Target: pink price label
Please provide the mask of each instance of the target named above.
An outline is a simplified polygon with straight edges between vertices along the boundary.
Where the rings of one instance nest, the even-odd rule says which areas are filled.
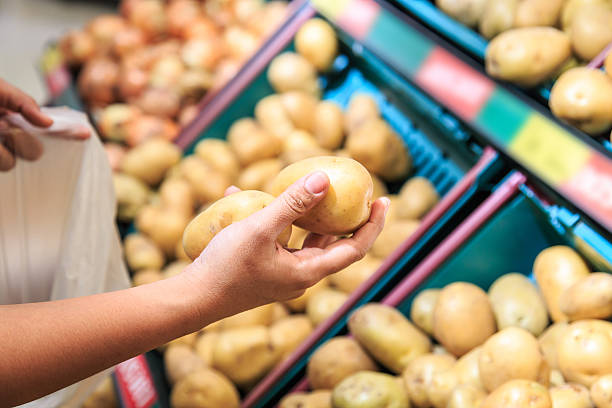
[[[120,393],[123,398],[125,408],[149,408],[153,406],[157,400],[157,395],[149,370],[145,357],[140,355],[131,359],[121,363],[116,367],[115,372]]]
[[[367,35],[380,12],[380,6],[372,0],[352,0],[342,12],[337,20],[337,24],[354,37],[359,40],[363,40]]]
[[[60,95],[69,85],[71,80],[70,75],[67,69],[63,66],[59,66],[58,68],[47,74],[46,79],[47,86],[52,97],[56,97]]]
[[[416,74],[416,82],[423,88],[465,120],[470,121],[475,119],[495,88],[495,84],[490,80],[440,47],[435,47]]]
[[[562,186],[562,190],[569,196],[586,207],[591,209],[594,214],[607,228],[612,229],[612,162],[600,154],[594,153],[584,167],[566,183]]]

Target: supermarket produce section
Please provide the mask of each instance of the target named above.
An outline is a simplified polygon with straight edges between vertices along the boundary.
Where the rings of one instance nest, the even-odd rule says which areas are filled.
[[[87,110],[103,139],[114,173],[118,223],[134,287],[174,276],[198,256],[218,231],[267,205],[292,182],[318,168],[330,177],[335,201],[282,233],[278,240],[287,248],[300,249],[309,232],[345,236],[366,222],[372,200],[387,195],[391,203],[383,232],[363,259],[314,285],[298,298],[262,306],[222,320],[116,366],[113,377],[94,392],[84,407],[375,407],[612,407],[612,87],[612,6],[606,0],[492,0],[432,1],[420,0],[266,1],[124,0],[115,15],[100,16],[81,30],[69,33],[47,49],[41,61],[53,103]],[[223,196],[231,184],[245,191]]]

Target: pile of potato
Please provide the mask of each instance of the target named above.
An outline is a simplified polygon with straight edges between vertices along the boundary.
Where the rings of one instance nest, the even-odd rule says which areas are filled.
[[[154,137],[172,141],[178,134],[180,126],[189,123],[198,112],[196,105],[208,90],[220,87],[235,75],[242,65],[259,47],[267,36],[283,22],[286,16],[287,4],[281,1],[245,0],[122,0],[119,15],[102,15],[90,21],[83,29],[69,32],[60,41],[58,46],[66,63],[78,72],[78,87],[81,97],[92,111],[102,138],[107,142],[106,146],[113,165],[118,166],[126,150]]]
[[[350,316],[348,326],[351,335],[332,338],[313,353],[307,367],[307,375],[312,392],[290,394],[281,401],[280,408],[390,408],[425,407],[445,408],[512,408],[516,407],[553,408],[612,408],[612,322],[604,320],[612,317],[612,274],[600,272],[591,273],[582,258],[569,247],[555,246],[542,251],[535,260],[533,268],[536,285],[521,273],[504,274],[492,284],[488,293],[468,282],[455,282],[441,289],[425,289],[414,298],[410,312],[410,320],[393,307],[372,303],[361,307]]]
[[[523,87],[530,88],[556,78],[550,97],[549,104],[554,115],[589,134],[596,135],[609,131],[612,127],[612,78],[597,69],[590,69],[583,66],[598,55],[612,40],[612,2],[604,0],[436,0],[436,6],[455,19],[471,27],[477,28],[484,37],[491,39],[486,52],[486,70],[493,77],[512,82]],[[606,71],[612,76],[612,60],[610,56]]]

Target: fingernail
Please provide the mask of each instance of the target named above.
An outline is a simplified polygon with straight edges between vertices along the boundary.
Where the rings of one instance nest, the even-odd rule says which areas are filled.
[[[381,201],[383,202],[385,208],[384,211],[384,212],[385,217],[390,207],[390,205],[391,203],[389,198],[385,197],[381,197]]]
[[[305,187],[308,192],[314,195],[317,195],[321,193],[328,187],[329,181],[327,176],[324,172],[318,171],[313,173],[306,178],[305,183]]]

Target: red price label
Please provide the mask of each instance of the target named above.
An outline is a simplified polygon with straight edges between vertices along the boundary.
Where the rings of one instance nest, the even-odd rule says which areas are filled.
[[[377,17],[380,12],[380,6],[372,0],[352,0],[342,12],[338,18],[337,22],[340,27],[359,40],[364,40]]]
[[[124,405],[128,408],[149,408],[153,406],[157,399],[157,394],[144,356],[141,355],[121,363],[115,368],[115,373],[120,391],[124,401]]]

